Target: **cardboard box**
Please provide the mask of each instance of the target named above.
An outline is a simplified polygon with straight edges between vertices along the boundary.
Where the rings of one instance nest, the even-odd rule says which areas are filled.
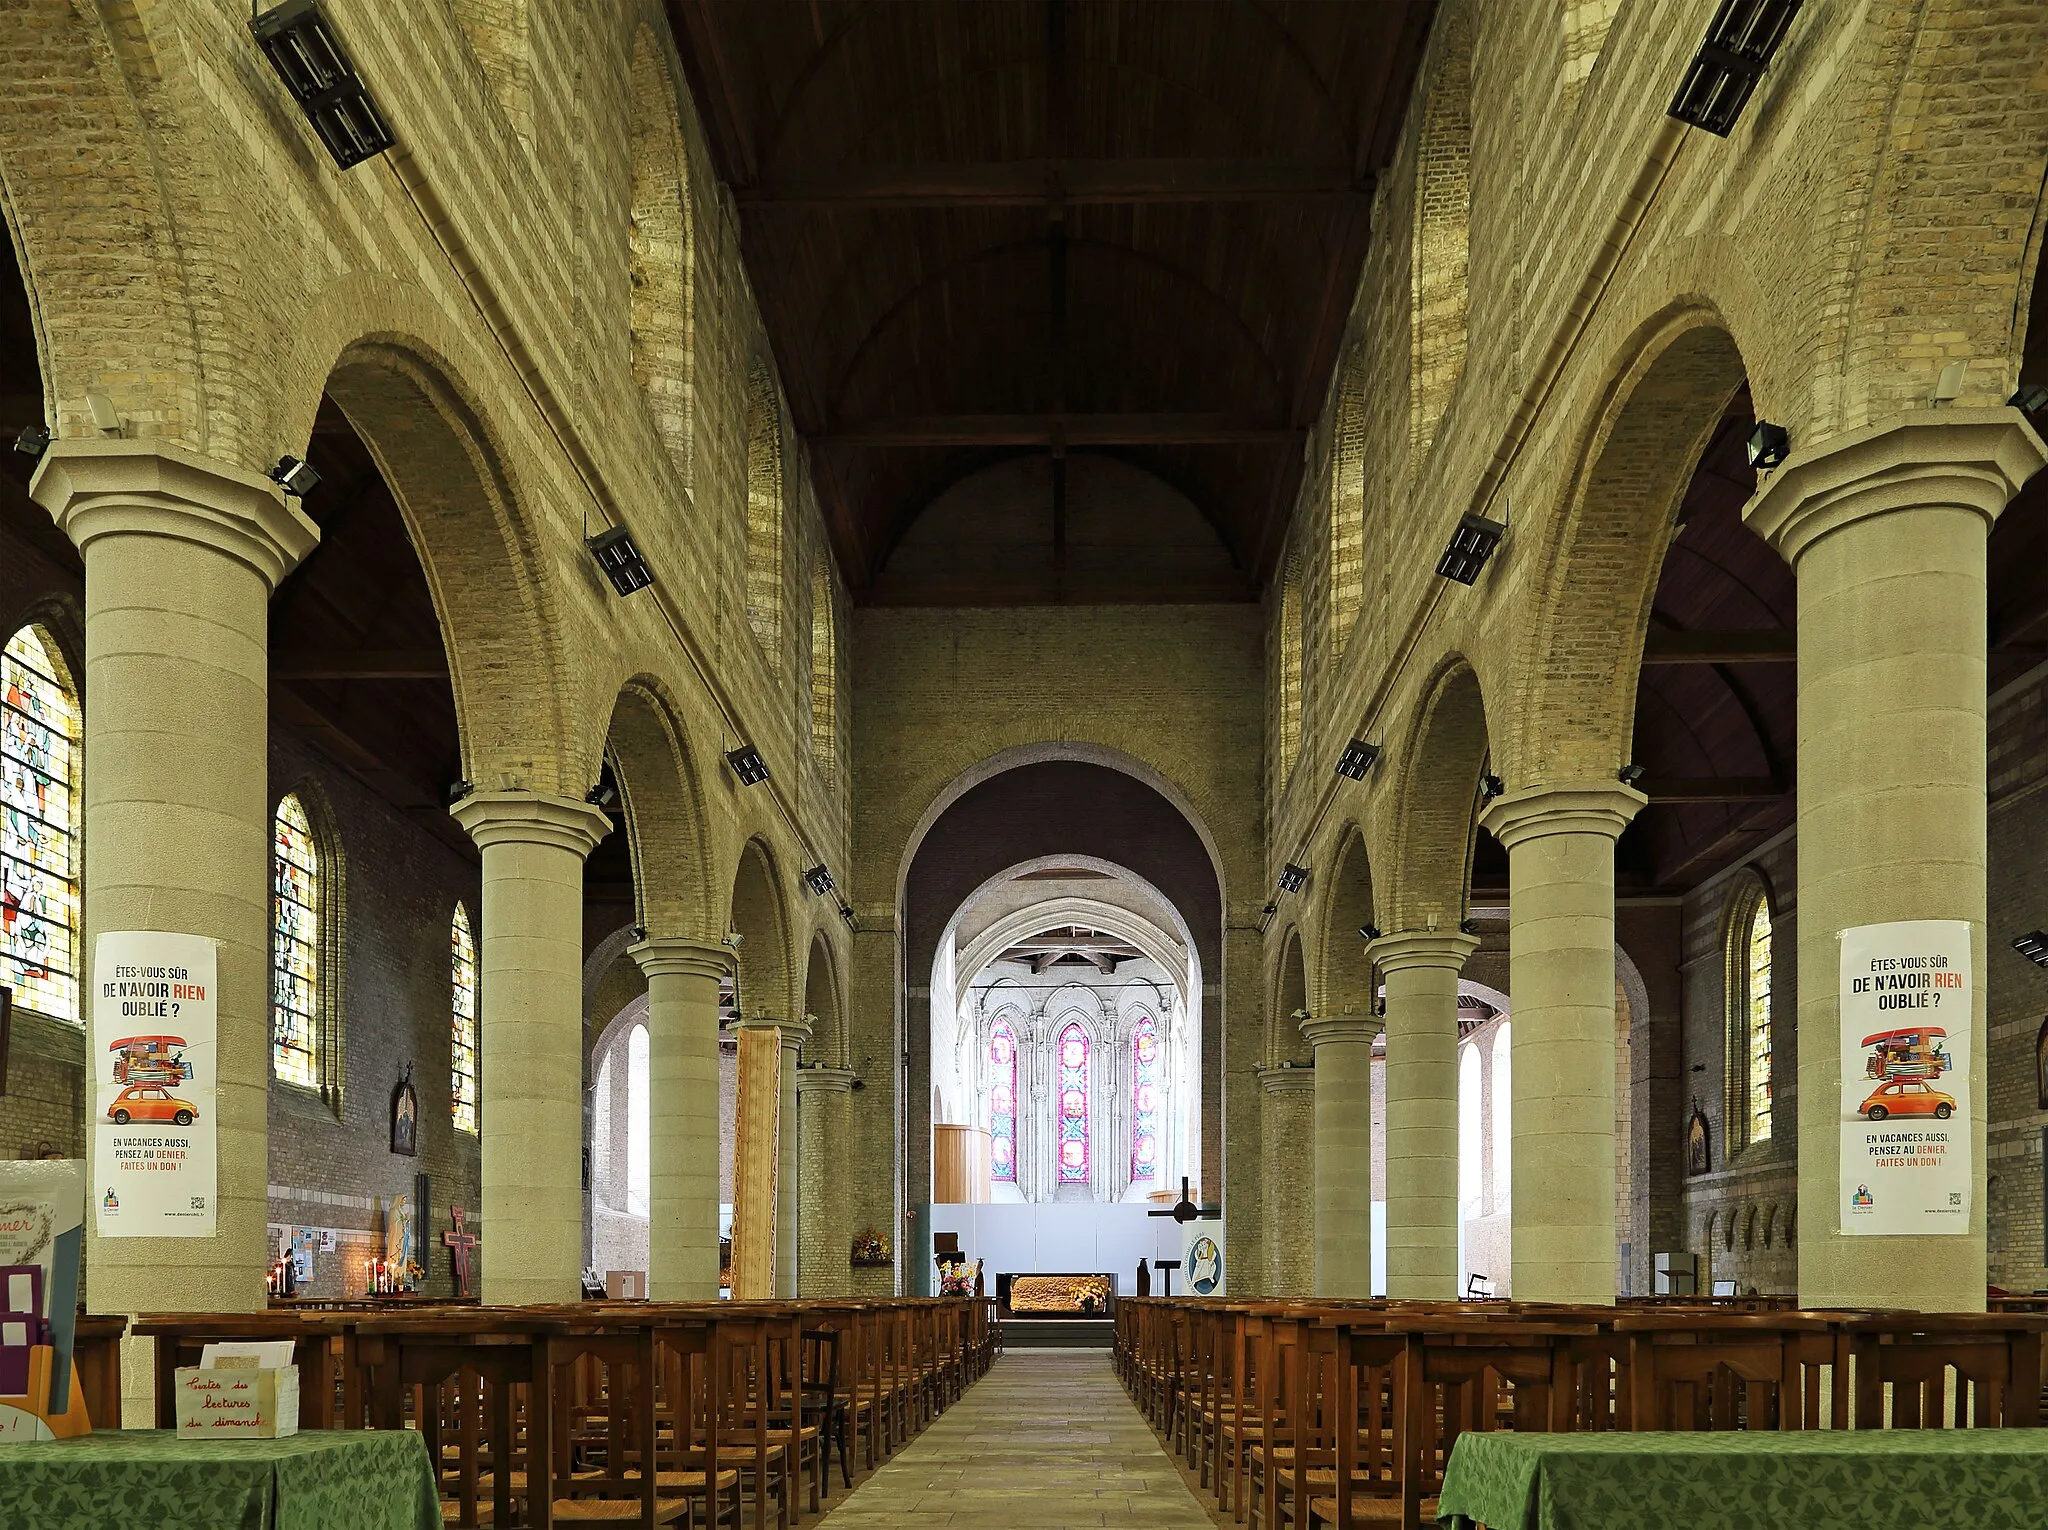
[[[299,1372],[293,1365],[281,1368],[228,1368],[178,1367],[175,1391],[178,1437],[187,1439],[284,1438],[297,1433],[299,1413]]]

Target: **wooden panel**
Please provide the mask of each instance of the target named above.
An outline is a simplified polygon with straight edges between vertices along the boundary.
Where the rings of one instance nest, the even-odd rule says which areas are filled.
[[[734,1299],[769,1299],[774,1295],[780,1100],[781,1039],[779,1028],[742,1028],[738,1033],[738,1099],[735,1138],[735,1189],[731,1294]]]
[[[933,1131],[933,1199],[939,1204],[988,1203],[991,1199],[990,1134],[977,1127],[934,1122]]]

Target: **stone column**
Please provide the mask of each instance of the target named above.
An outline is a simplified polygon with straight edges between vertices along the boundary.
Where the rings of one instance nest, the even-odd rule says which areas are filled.
[[[799,1293],[806,1298],[852,1295],[850,1249],[852,1236],[851,1203],[844,1184],[850,1139],[851,1069],[818,1066],[804,1068],[796,1077],[799,1130]]]
[[[1367,946],[1368,961],[1382,972],[1386,989],[1387,1296],[1451,1301],[1459,1295],[1458,1072],[1457,982],[1460,971],[1480,939],[1460,932],[1414,931],[1385,936]]]
[[[2036,433],[2012,409],[1942,409],[1888,421],[1799,451],[1771,474],[1744,516],[1794,566],[1798,593],[1798,1025],[1799,1294],[1803,1304],[1981,1312],[1985,1303],[1986,917],[1986,540],[1992,521],[2048,455]],[[1972,1181],[1967,1231],[1953,1236],[1842,1236],[1839,932],[1856,926],[1920,919],[1969,921],[1973,981],[1970,1014],[1948,1022],[1951,1048],[1966,1059]]]
[[[318,532],[265,477],[167,445],[131,440],[60,440],[48,447],[31,491],[81,551],[85,566],[83,923],[80,944],[82,1014],[91,1015],[91,933],[137,929],[185,932],[218,941],[216,1233],[211,1239],[99,1238],[88,1216],[89,1297],[94,1311],[261,1309],[267,1263],[270,860],[267,734],[267,602],[276,584],[317,544]],[[149,1341],[135,1341],[125,1371],[130,1423],[147,1424]]]
[[[728,947],[657,937],[630,948],[649,981],[650,1079],[650,1297],[656,1300],[705,1301],[717,1299],[719,1275],[720,1137],[719,1007],[721,980],[733,972],[735,955]]]
[[[1262,1144],[1264,1152],[1267,1255],[1264,1294],[1271,1296],[1307,1296],[1313,1294],[1315,1269],[1315,1183],[1314,1170],[1316,1070],[1312,1067],[1281,1066],[1260,1069],[1258,1077],[1262,1098]]]
[[[1368,1014],[1303,1020],[1300,1027],[1314,1049],[1313,1178],[1314,1295],[1329,1297],[1363,1297],[1371,1295],[1372,1130],[1371,1055],[1380,1020]]]
[[[1614,841],[1647,799],[1642,793],[1612,781],[1526,788],[1493,801],[1481,821],[1506,847],[1510,861],[1510,992],[1512,1004],[1512,1289],[1517,1300],[1607,1304],[1616,1297]]]
[[[581,800],[524,791],[473,792],[450,811],[482,851],[480,953],[480,1096],[483,1263],[482,1299],[489,1304],[555,1303],[579,1299],[582,1246],[582,924],[584,859],[611,827],[604,811]]]
[[[797,1101],[798,1058],[801,1047],[809,1041],[813,1030],[808,1020],[784,1020],[762,1017],[741,1022],[746,1028],[779,1030],[782,1050],[779,1074],[775,1292],[779,1299],[794,1299],[798,1288],[798,1233],[800,1129]]]

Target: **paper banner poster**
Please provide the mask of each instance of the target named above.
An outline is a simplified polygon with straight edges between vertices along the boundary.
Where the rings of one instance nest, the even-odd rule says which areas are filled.
[[[1182,1268],[1185,1292],[1197,1296],[1221,1296],[1226,1294],[1223,1223],[1213,1220],[1198,1220],[1187,1225]]]
[[[95,942],[88,1065],[93,1075],[93,1198],[100,1237],[211,1237],[215,1233],[217,1189],[217,953],[213,939],[161,931],[103,932]]]
[[[1840,935],[1840,1226],[1845,1235],[1962,1235],[1968,1231],[1971,1203],[1974,1102],[1970,1088],[1972,1009],[1971,926],[1967,921],[1890,922],[1846,929]]]

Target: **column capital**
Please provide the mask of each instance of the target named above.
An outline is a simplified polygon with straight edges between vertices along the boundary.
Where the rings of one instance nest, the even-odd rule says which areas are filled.
[[[566,850],[584,858],[611,829],[611,819],[601,808],[580,800],[529,791],[503,790],[474,792],[451,807],[450,812],[481,850],[502,844],[533,844]]]
[[[680,938],[656,937],[628,946],[628,952],[648,978],[671,976],[694,977],[716,980],[732,975],[736,970],[736,954],[728,947]]]
[[[1289,1093],[1313,1093],[1316,1075],[1313,1065],[1282,1065],[1257,1068],[1256,1075],[1262,1091],[1269,1096]]]
[[[740,1029],[761,1030],[773,1029],[779,1031],[784,1050],[794,1052],[812,1040],[813,1026],[807,1018],[784,1019],[762,1015],[740,1020]]]
[[[1946,506],[1976,511],[1989,525],[2017,490],[2048,460],[2048,448],[2016,408],[1950,408],[1913,410],[1797,450],[1769,476],[1742,512],[1744,521],[1792,564],[1821,537],[1852,523],[1900,509]]]
[[[1648,799],[1644,793],[1615,781],[1586,781],[1525,788],[1495,799],[1481,815],[1481,824],[1510,851],[1519,843],[1555,834],[1600,834],[1616,839]]]
[[[1318,1049],[1327,1044],[1370,1044],[1384,1027],[1384,1018],[1369,1013],[1328,1016],[1313,1016],[1300,1022],[1300,1030],[1313,1048]]]
[[[1366,959],[1384,973],[1413,968],[1438,968],[1457,973],[1480,944],[1480,937],[1454,930],[1449,932],[1423,930],[1398,932],[1384,935],[1366,946]]]
[[[848,1093],[856,1079],[855,1070],[821,1065],[800,1068],[796,1074],[796,1085],[799,1095],[807,1093]]]
[[[52,441],[44,453],[31,482],[31,494],[83,554],[93,540],[111,534],[148,535],[189,541],[238,560],[256,572],[271,590],[319,544],[318,526],[288,502],[279,486],[260,474],[161,441],[75,438]]]

